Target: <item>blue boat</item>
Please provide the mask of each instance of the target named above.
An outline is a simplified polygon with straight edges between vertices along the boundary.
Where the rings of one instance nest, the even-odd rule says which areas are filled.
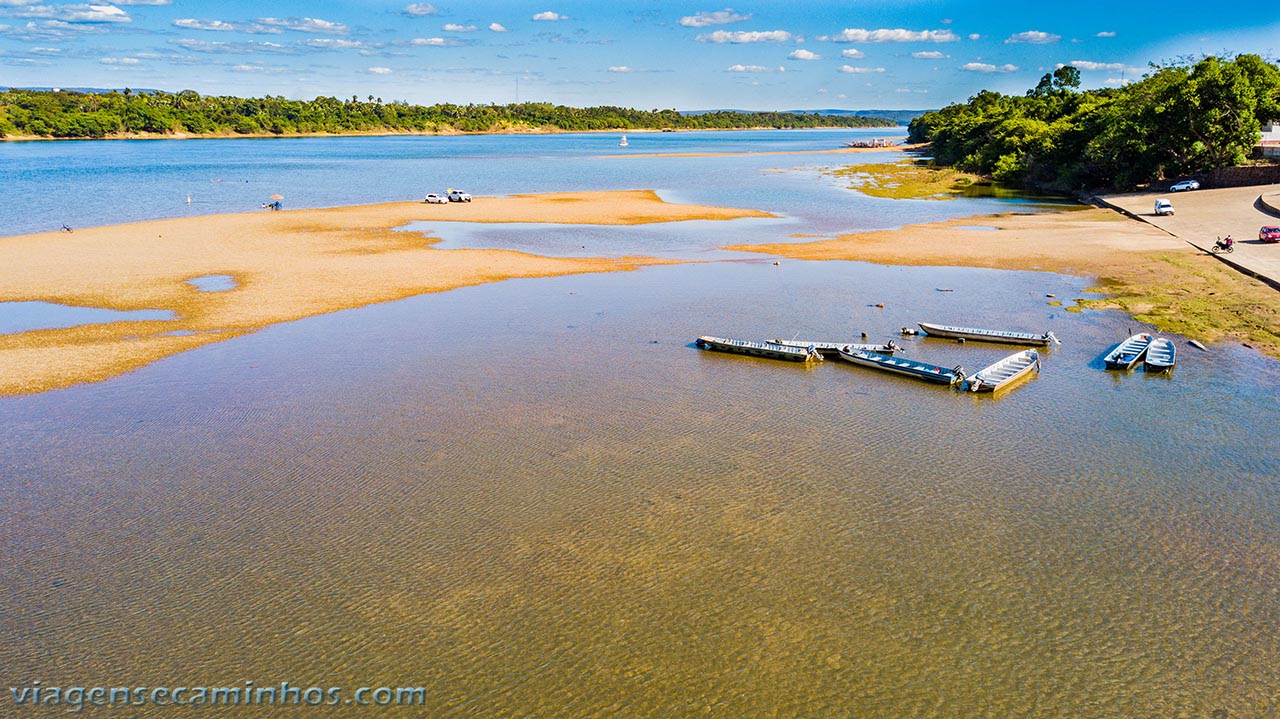
[[[928,363],[861,350],[846,351],[840,350],[838,357],[852,363],[941,384],[953,385],[966,378],[961,366],[950,369]]]

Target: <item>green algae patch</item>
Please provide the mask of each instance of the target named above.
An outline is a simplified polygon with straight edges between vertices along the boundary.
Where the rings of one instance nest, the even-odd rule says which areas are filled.
[[[1273,289],[1258,281],[1225,268],[1215,261],[1207,262],[1202,255],[1162,255],[1153,259],[1165,271],[1153,271],[1142,277],[1101,277],[1099,286],[1088,290],[1109,295],[1101,299],[1080,300],[1080,305],[1089,309],[1118,309],[1159,330],[1209,342],[1234,341],[1245,343],[1273,357],[1280,357],[1280,297]]]
[[[892,199],[952,199],[964,195],[972,186],[983,181],[981,177],[957,171],[953,168],[936,166],[924,161],[913,162],[857,165],[831,170],[829,174],[847,179],[850,187],[871,196]]]

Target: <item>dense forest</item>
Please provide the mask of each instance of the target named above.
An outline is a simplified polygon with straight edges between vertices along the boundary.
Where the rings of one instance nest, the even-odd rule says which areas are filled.
[[[366,101],[321,97],[308,101],[279,97],[245,98],[201,95],[195,91],[135,93],[127,89],[122,92],[90,93],[9,89],[0,93],[0,137],[98,138],[144,134],[155,135],[288,135],[322,133],[433,132],[496,132],[529,129],[574,131],[652,129],[731,129],[746,128],[881,127],[895,124],[888,119],[808,113],[745,112],[731,111],[684,115],[674,110],[644,111],[611,106],[576,108],[544,103],[526,103],[503,105],[412,105],[369,96]]]
[[[1189,175],[1244,163],[1257,143],[1261,124],[1280,119],[1280,68],[1256,55],[1242,54],[1231,60],[1210,56],[1197,61],[1154,67],[1142,80],[1115,88],[1079,92],[1080,72],[1070,64],[1044,76],[1025,96],[1008,96],[984,90],[964,103],[923,114],[910,123],[910,141],[931,143],[935,162],[1010,183],[1045,190],[1068,191],[1105,188],[1123,190],[1167,178]]]

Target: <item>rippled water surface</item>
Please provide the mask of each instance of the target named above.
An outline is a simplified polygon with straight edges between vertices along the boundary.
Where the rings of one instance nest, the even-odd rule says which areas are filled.
[[[1280,700],[1280,438],[1280,364],[1236,345],[1196,350],[1179,337],[1179,366],[1170,377],[1104,371],[1101,356],[1140,326],[1115,312],[1068,312],[1046,299],[1085,297],[1086,279],[1039,273],[806,262],[714,255],[724,261],[485,285],[310,318],[175,356],[108,382],[0,401],[0,684],[62,686],[292,686],[425,688],[426,707],[370,710],[115,708],[100,717],[377,715],[451,717],[1272,717]],[[980,369],[1016,348],[898,335],[919,320],[1055,333],[1064,345],[1044,351],[1041,374],[998,396],[963,393],[832,361],[805,366],[696,350],[696,336],[898,339],[909,358]],[[819,190],[810,209],[781,220],[805,229],[822,224]],[[643,239],[680,245],[679,233]],[[18,712],[3,695],[0,716]]]
[[[1272,706],[1280,603],[1279,450],[1276,427],[1278,366],[1243,349],[1185,350],[1173,378],[1103,372],[1098,358],[1130,329],[1123,317],[1047,307],[1043,295],[1079,296],[1081,280],[1045,274],[758,261],[655,268],[624,274],[506,282],[314,318],[179,356],[112,382],[0,402],[8,435],[3,456],[3,662],[7,680],[129,684],[278,682],[427,687],[430,716],[1203,716],[1220,707],[1246,717]],[[923,318],[1054,331],[1065,344],[1046,353],[1041,375],[999,397],[968,395],[835,362],[806,367],[695,350],[697,334],[895,337],[897,328]],[[1012,348],[905,337],[906,357],[982,367]]]

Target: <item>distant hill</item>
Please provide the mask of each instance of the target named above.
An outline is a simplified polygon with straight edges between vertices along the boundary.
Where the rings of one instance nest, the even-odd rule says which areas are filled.
[[[148,88],[102,88],[80,87],[16,87],[0,86],[0,91],[19,90],[27,91],[44,92],[67,91],[88,94],[105,94],[113,92],[122,92],[126,89],[130,89],[133,93],[144,94],[156,94],[164,91]]]
[[[810,109],[808,110],[784,110],[778,112],[788,114],[813,114],[833,116],[848,116],[882,118],[893,121],[901,125],[909,124],[912,120],[931,110],[882,110],[878,109],[860,110],[832,109]],[[694,116],[718,112],[731,112],[744,113],[753,111],[725,109],[715,109],[711,110],[696,110],[680,111],[684,115]]]

